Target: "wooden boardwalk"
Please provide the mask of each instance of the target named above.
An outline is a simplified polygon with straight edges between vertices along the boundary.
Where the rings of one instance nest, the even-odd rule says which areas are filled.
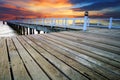
[[[19,36],[10,38],[0,38],[0,80],[120,80],[120,33],[119,31],[115,32],[119,34],[118,35],[113,33],[107,34],[109,33],[104,34],[102,33],[100,34],[96,32],[82,32],[78,31],[80,32],[63,32],[55,33],[32,35]]]

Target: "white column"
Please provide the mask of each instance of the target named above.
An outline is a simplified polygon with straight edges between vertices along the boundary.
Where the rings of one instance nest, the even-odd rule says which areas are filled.
[[[112,27],[112,18],[113,20],[112,16],[109,21],[109,25],[108,28],[111,29]]]
[[[90,18],[88,18],[87,23],[88,28],[90,25]]]
[[[87,22],[88,16],[84,16],[84,20],[83,31],[86,31],[87,29]]]

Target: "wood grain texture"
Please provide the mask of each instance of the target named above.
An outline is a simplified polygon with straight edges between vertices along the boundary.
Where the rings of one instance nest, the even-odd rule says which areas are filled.
[[[55,33],[31,35],[20,36],[8,38],[4,38],[0,37],[0,80],[119,80],[120,78],[120,43],[119,39],[120,35],[116,35],[120,33],[118,32],[113,34],[106,32],[108,33],[90,32],[91,31],[86,32],[70,31],[71,32],[66,31],[64,32]]]

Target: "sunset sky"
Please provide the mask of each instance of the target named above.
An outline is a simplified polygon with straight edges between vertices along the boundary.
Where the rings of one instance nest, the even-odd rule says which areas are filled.
[[[120,0],[0,0],[0,20],[6,19],[10,19],[21,18],[21,17],[26,18],[32,18],[49,17],[80,17],[84,15],[84,11],[89,11],[89,16],[92,17],[115,17],[120,18]]]

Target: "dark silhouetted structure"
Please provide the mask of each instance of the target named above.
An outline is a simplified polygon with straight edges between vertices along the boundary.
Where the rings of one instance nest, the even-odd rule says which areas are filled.
[[[3,24],[5,24],[5,21],[3,21]]]

